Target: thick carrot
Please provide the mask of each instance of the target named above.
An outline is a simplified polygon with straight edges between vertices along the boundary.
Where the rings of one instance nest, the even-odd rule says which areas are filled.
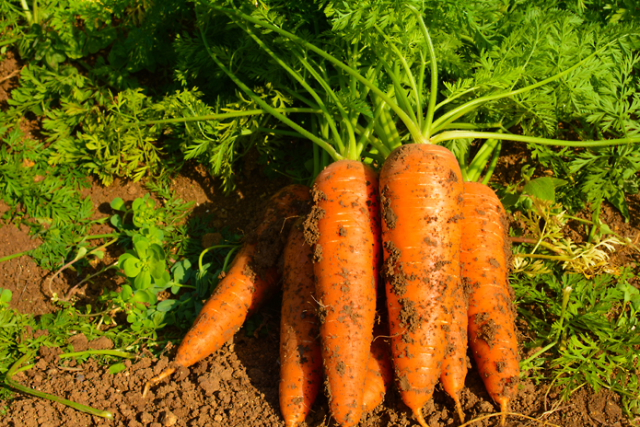
[[[463,184],[459,165],[454,155],[445,148],[429,144],[407,144],[393,151],[386,160],[380,175],[382,218],[382,236],[385,260],[383,270],[385,277],[390,332],[394,365],[402,399],[422,426],[427,426],[421,409],[431,398],[440,375],[447,346],[446,334],[452,319],[452,292],[460,281],[459,251],[461,238],[461,213]]]
[[[509,260],[510,250],[507,232],[508,226],[504,209],[499,199],[489,187],[480,183],[471,182],[465,183],[463,232],[465,237],[461,251],[461,263],[463,280],[469,296],[469,323],[468,328],[470,348],[488,392],[504,414],[509,410],[509,403],[516,396],[520,375],[519,356],[515,321],[516,317],[513,302],[513,293],[508,282]],[[503,414],[502,424],[506,419]]]
[[[468,369],[467,351],[468,347],[468,300],[462,284],[453,290],[452,320],[451,327],[448,333],[448,343],[445,358],[442,367],[442,371],[440,379],[444,389],[455,402],[457,412],[461,422],[464,422],[465,417],[460,400],[460,392],[463,390]]]
[[[371,354],[368,364],[368,373],[365,381],[363,401],[363,411],[368,412],[373,410],[384,401],[384,397],[390,388],[393,381],[393,366],[388,338],[388,333],[384,332],[378,328],[374,328],[374,338],[371,347]]]
[[[314,246],[314,270],[316,278],[316,296],[319,306],[320,329],[327,390],[331,414],[340,426],[355,426],[362,416],[363,391],[373,332],[380,256],[378,187],[376,173],[368,166],[360,162],[349,160],[342,160],[331,164],[317,176],[313,191],[315,205],[305,225],[309,243]]]
[[[311,247],[305,243],[301,219],[294,224],[284,251],[283,296],[281,321],[280,344],[281,381],[280,386],[280,407],[287,427],[292,427],[304,421],[309,413],[322,385],[322,358],[319,337],[319,322],[316,314],[317,306],[314,300],[315,288]]]
[[[244,322],[276,288],[279,277],[277,262],[285,243],[289,228],[294,223],[294,218],[303,214],[310,199],[309,187],[301,185],[291,185],[281,190],[269,199],[260,223],[236,256],[229,271],[208,300],[178,348],[173,366],[151,379],[145,388],[143,396],[147,393],[150,386],[169,376],[179,367],[188,367],[203,359],[216,351],[238,331]]]

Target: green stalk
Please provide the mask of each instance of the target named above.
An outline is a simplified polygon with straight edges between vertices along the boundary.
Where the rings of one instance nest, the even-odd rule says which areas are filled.
[[[355,151],[355,133],[349,115],[336,94],[329,84],[305,58],[298,57],[299,60],[316,80],[325,90],[334,103],[342,119],[342,123],[345,124],[348,136],[348,140],[349,146],[346,157],[352,160],[358,159],[358,155]],[[341,154],[344,154],[344,150],[342,141],[340,138],[340,146],[339,150]],[[328,111],[325,115],[326,115],[327,120],[333,121],[331,115]]]
[[[22,8],[26,18],[29,25],[33,25],[34,23],[33,16],[26,2],[26,0],[20,0]]]
[[[423,137],[428,140],[432,134],[433,122],[437,98],[438,88],[438,73],[435,49],[431,38],[429,32],[419,11],[411,5],[409,9],[415,14],[424,36],[427,42],[427,46],[430,59],[431,77],[431,85],[429,97],[429,101],[426,118],[422,131]]]
[[[387,110],[386,105],[383,101],[376,99],[375,101],[378,103],[374,117],[374,125],[376,133],[390,152],[401,145],[401,138],[396,126],[396,124],[391,113]]]
[[[368,122],[366,129],[360,125],[356,125],[356,130],[361,136],[358,144],[360,148],[365,146],[365,141],[367,141],[385,158],[389,155],[391,150],[381,141],[372,134],[375,127],[378,122],[378,119],[380,111],[377,109],[373,119]],[[382,102],[380,105],[383,106]]]
[[[202,29],[200,29],[202,39],[209,55],[222,71],[239,87],[259,105],[267,112],[297,131],[320,146],[332,156],[335,161],[343,159],[343,156],[336,151],[335,148],[325,141],[317,137],[290,119],[279,112],[278,109],[274,108],[268,104],[247,86],[228,68],[222,62],[210,48]]]
[[[410,85],[414,93],[415,103],[416,108],[420,110],[422,103],[421,94],[417,85],[414,77],[409,65],[406,60],[406,59],[395,45],[387,35],[386,35],[377,25],[373,27],[380,33],[396,55],[399,60],[409,80]],[[422,116],[418,115],[416,116],[413,110],[410,110],[411,114],[414,118],[420,128],[422,125]],[[394,79],[394,85],[396,80]]]
[[[572,147],[593,148],[640,143],[640,137],[634,137],[605,140],[579,141],[570,141],[537,137],[526,136],[522,135],[485,132],[463,131],[446,131],[432,137],[431,142],[435,144],[445,141],[450,140],[467,138],[480,139],[493,139],[515,141],[535,144],[557,146]]]
[[[580,61],[573,66],[555,75],[536,83],[519,89],[492,95],[490,95],[474,99],[444,114],[433,123],[433,133],[440,131],[445,124],[450,123],[487,102],[514,96],[523,93],[525,93],[559,79],[570,73],[581,66],[587,61],[604,51],[611,43],[609,43],[597,50]]]
[[[131,127],[135,125],[151,125],[160,124],[179,123],[214,120],[222,120],[232,118],[249,116],[260,115],[267,113],[264,109],[255,109],[253,110],[237,111],[225,113],[188,117],[184,117],[167,119],[151,120],[128,124],[124,128]],[[289,113],[320,113],[319,109],[309,108],[287,108],[283,109],[278,109],[278,111],[284,114]]]
[[[268,54],[304,88],[313,98],[327,119],[335,140],[338,145],[338,151],[343,154],[344,150],[344,144],[338,131],[336,124],[328,110],[322,99],[317,93],[306,81],[301,75],[290,67],[270,48],[258,37],[254,33],[244,26],[234,21],[238,26],[242,29]],[[318,80],[318,78],[309,64],[303,62],[308,71],[317,79],[324,88],[326,86]],[[303,61],[294,53],[294,54],[301,63]]]
[[[445,125],[440,128],[440,130],[450,129],[459,130],[476,130],[496,128],[506,130],[502,123],[469,123],[453,122]]]
[[[450,97],[447,98],[436,105],[434,109],[434,113],[445,105],[451,102],[460,97],[465,95],[478,89],[478,88],[479,87],[475,86],[457,94],[457,95]],[[443,130],[443,127],[438,128]]]
[[[480,148],[475,156],[469,165],[465,167],[468,181],[478,181],[483,171],[492,157],[499,143],[499,140],[488,139]]]
[[[31,388],[24,386],[13,379],[14,375],[18,372],[20,367],[24,362],[32,357],[34,353],[26,353],[14,363],[7,373],[3,382],[8,386],[26,394],[28,394],[62,404],[83,412],[93,415],[113,420],[114,416],[113,412],[101,410],[72,401],[50,394],[35,390]],[[31,365],[27,368],[31,368],[34,365]],[[26,370],[26,368],[21,370]]]
[[[420,129],[416,124],[398,105],[373,83],[364,77],[354,69],[320,48],[309,42],[285,30],[235,10],[220,7],[214,4],[209,4],[212,8],[255,24],[275,32],[290,39],[298,43],[321,56],[359,81],[367,87],[391,107],[398,116],[401,119],[416,142],[425,142]]]
[[[498,145],[493,151],[492,158],[489,164],[486,174],[482,180],[482,184],[488,185],[489,182],[497,165],[500,155],[502,145],[502,141],[498,141]]]
[[[205,254],[211,250],[219,249],[224,248],[232,248],[231,252],[239,247],[239,245],[216,245],[207,248],[202,251],[199,257],[198,262],[199,270],[203,270],[203,259]]]
[[[29,250],[30,251],[25,251],[17,253],[16,253],[0,258],[0,263],[3,262],[11,260],[26,255],[31,251]]]
[[[380,62],[384,64],[386,70],[389,77],[391,78],[394,89],[395,95],[398,105],[411,119],[415,124],[418,120],[407,95],[398,76],[397,70],[392,70],[390,66],[386,62],[384,59],[380,58]]]
[[[85,356],[90,355],[106,355],[119,357],[124,358],[133,359],[137,357],[137,355],[133,353],[130,353],[119,350],[85,350],[87,351],[72,352],[64,353],[59,355],[59,358],[63,359],[66,358],[72,358]]]

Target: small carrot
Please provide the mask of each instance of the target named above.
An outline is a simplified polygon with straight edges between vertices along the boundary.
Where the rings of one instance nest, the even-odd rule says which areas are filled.
[[[384,332],[382,328],[374,328],[374,338],[371,345],[371,354],[368,364],[368,373],[365,381],[363,401],[363,412],[370,412],[383,402],[386,394],[392,385],[393,379],[393,365],[391,357],[391,352],[389,344],[388,333]]]
[[[480,373],[488,392],[504,414],[509,411],[509,404],[516,396],[520,375],[519,356],[515,321],[516,317],[513,302],[513,293],[508,282],[509,257],[510,251],[507,233],[508,226],[504,209],[499,199],[489,187],[480,183],[471,182],[465,183],[463,232],[465,237],[461,250],[461,263],[463,280],[469,296],[468,324],[469,344]],[[505,424],[505,414],[500,423]]]
[[[463,390],[468,369],[467,353],[468,345],[468,301],[462,283],[454,289],[452,311],[452,320],[451,327],[448,332],[448,343],[442,369],[440,380],[446,393],[454,400],[460,421],[464,423],[465,417],[460,400],[460,392]]]
[[[396,375],[402,399],[422,426],[427,426],[421,407],[430,400],[440,376],[447,346],[446,330],[450,327],[452,319],[452,291],[457,287],[460,280],[459,252],[461,237],[460,225],[463,184],[459,165],[454,155],[444,147],[424,143],[402,145],[389,155],[380,173],[382,217],[382,236],[385,260],[383,269],[385,277],[391,344]]]
[[[178,348],[173,366],[151,379],[144,389],[143,396],[148,392],[150,386],[171,375],[179,367],[188,367],[203,359],[216,351],[236,333],[245,321],[275,289],[280,276],[277,267],[277,262],[282,251],[288,230],[293,222],[293,218],[303,214],[310,195],[308,187],[301,185],[291,185],[281,190],[269,199],[261,221],[234,259],[229,271],[208,300]]]
[[[305,225],[308,241],[314,247],[314,271],[316,278],[316,296],[319,306],[320,329],[325,376],[330,409],[333,418],[343,427],[355,426],[362,416],[363,393],[374,323],[380,255],[378,190],[376,173],[368,166],[360,162],[351,160],[340,160],[329,165],[316,178],[313,191],[315,205]]]
[[[322,385],[322,360],[319,336],[319,322],[316,314],[317,306],[314,300],[315,288],[311,247],[305,243],[301,220],[297,220],[292,228],[284,252],[283,297],[281,321],[280,348],[281,379],[279,388],[280,392],[280,407],[287,427],[293,427],[303,422],[309,413]]]

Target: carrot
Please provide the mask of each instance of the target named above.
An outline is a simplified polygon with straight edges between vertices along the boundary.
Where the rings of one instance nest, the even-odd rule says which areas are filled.
[[[515,322],[516,316],[512,301],[513,293],[508,282],[508,271],[510,248],[507,234],[508,226],[504,209],[495,193],[488,186],[478,183],[465,183],[463,232],[465,237],[461,251],[462,276],[469,295],[468,325],[469,345],[486,388],[503,413],[508,412],[510,403],[516,395],[520,376],[519,356]],[[505,414],[501,422],[505,423]]]
[[[283,294],[280,340],[280,362],[281,366],[280,399],[280,407],[287,427],[292,427],[304,421],[309,413],[322,385],[322,360],[319,336],[319,323],[316,313],[317,305],[314,300],[315,288],[311,247],[305,243],[301,220],[298,220],[292,228],[284,253]]]
[[[374,338],[371,345],[371,354],[368,364],[368,373],[365,381],[363,401],[363,411],[368,412],[373,410],[384,401],[384,398],[393,381],[393,365],[391,359],[391,353],[388,340],[388,333],[382,331],[381,328],[374,328]]]
[[[261,221],[234,259],[229,271],[208,300],[178,348],[175,360],[172,366],[150,381],[144,389],[143,396],[148,392],[150,386],[169,376],[179,367],[189,367],[221,348],[240,328],[244,322],[276,288],[279,277],[277,262],[283,248],[288,229],[293,222],[291,218],[303,214],[310,196],[308,187],[300,185],[291,185],[281,190],[269,199]]]
[[[448,334],[448,343],[445,358],[442,367],[442,371],[440,379],[444,389],[454,401],[459,418],[463,424],[465,417],[460,400],[460,393],[464,388],[468,367],[467,355],[468,343],[468,299],[461,284],[454,289],[452,312],[452,320],[451,327]]]
[[[368,166],[360,162],[351,160],[340,160],[329,165],[316,178],[313,191],[315,205],[305,225],[309,243],[314,246],[314,271],[316,278],[316,295],[319,305],[320,331],[327,392],[332,416],[342,427],[355,426],[362,416],[363,391],[373,332],[380,256],[378,187],[376,173]]]
[[[447,346],[447,333],[452,321],[452,292],[460,281],[459,251],[461,238],[460,218],[463,186],[460,168],[454,155],[445,148],[429,144],[408,144],[398,148],[389,155],[381,171],[380,180],[382,215],[382,236],[384,251],[384,270],[392,351],[396,375],[402,399],[422,426],[427,426],[420,408],[432,398],[435,386],[440,376]]]

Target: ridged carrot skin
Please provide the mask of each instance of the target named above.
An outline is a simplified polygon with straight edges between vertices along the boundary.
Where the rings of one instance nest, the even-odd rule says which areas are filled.
[[[306,208],[305,202],[311,198],[308,187],[300,185],[292,185],[281,190],[269,200],[260,224],[236,256],[229,271],[205,304],[197,318],[178,348],[175,362],[177,366],[187,367],[192,365],[218,350],[238,331],[248,317],[253,314],[268,295],[275,291],[280,276],[277,267],[277,260],[282,252],[289,228],[293,223],[292,217],[303,215]],[[268,241],[271,253],[267,254],[266,245]]]
[[[452,292],[460,280],[459,252],[461,237],[461,216],[463,184],[459,165],[454,155],[444,147],[427,144],[409,144],[399,147],[390,154],[381,170],[380,181],[382,216],[382,236],[385,259],[383,269],[385,279],[391,343],[396,376],[403,401],[410,408],[421,425],[427,426],[420,408],[431,399],[436,384],[439,380],[447,346],[447,331],[450,327],[452,316]]]
[[[488,186],[478,183],[465,183],[463,232],[465,236],[461,252],[461,261],[463,280],[469,296],[468,324],[469,345],[486,388],[493,399],[500,407],[502,412],[508,412],[509,403],[516,397],[520,375],[519,356],[515,321],[516,317],[513,302],[513,294],[508,281],[510,247],[507,233],[508,225],[504,209],[498,197]]]
[[[376,172],[368,166],[358,161],[342,160],[330,165],[317,176],[313,190],[315,205],[305,227],[309,242],[314,248],[314,271],[316,278],[316,295],[319,305],[320,328],[326,385],[332,417],[343,427],[353,426],[359,423],[362,413],[363,390],[370,350],[375,315],[376,293],[379,273],[380,247],[378,189]]]
[[[448,343],[445,358],[442,367],[442,371],[440,379],[444,389],[455,402],[457,412],[461,422],[464,422],[465,417],[460,400],[460,393],[464,389],[468,366],[467,354],[468,346],[468,300],[462,284],[454,289],[452,319],[451,327],[448,334]]]
[[[301,220],[297,221],[292,228],[284,252],[283,297],[281,316],[280,349],[281,377],[280,388],[280,407],[287,427],[293,427],[303,422],[309,413],[322,386],[322,358],[319,337],[319,322],[316,314],[317,304],[314,300],[315,288],[311,247],[305,243]]]
[[[382,333],[374,328],[374,338],[371,347],[371,356],[368,363],[368,373],[365,381],[363,401],[363,411],[368,412],[373,410],[383,402],[386,394],[390,388],[393,382],[393,364],[391,358],[391,352],[388,339],[388,333]]]

